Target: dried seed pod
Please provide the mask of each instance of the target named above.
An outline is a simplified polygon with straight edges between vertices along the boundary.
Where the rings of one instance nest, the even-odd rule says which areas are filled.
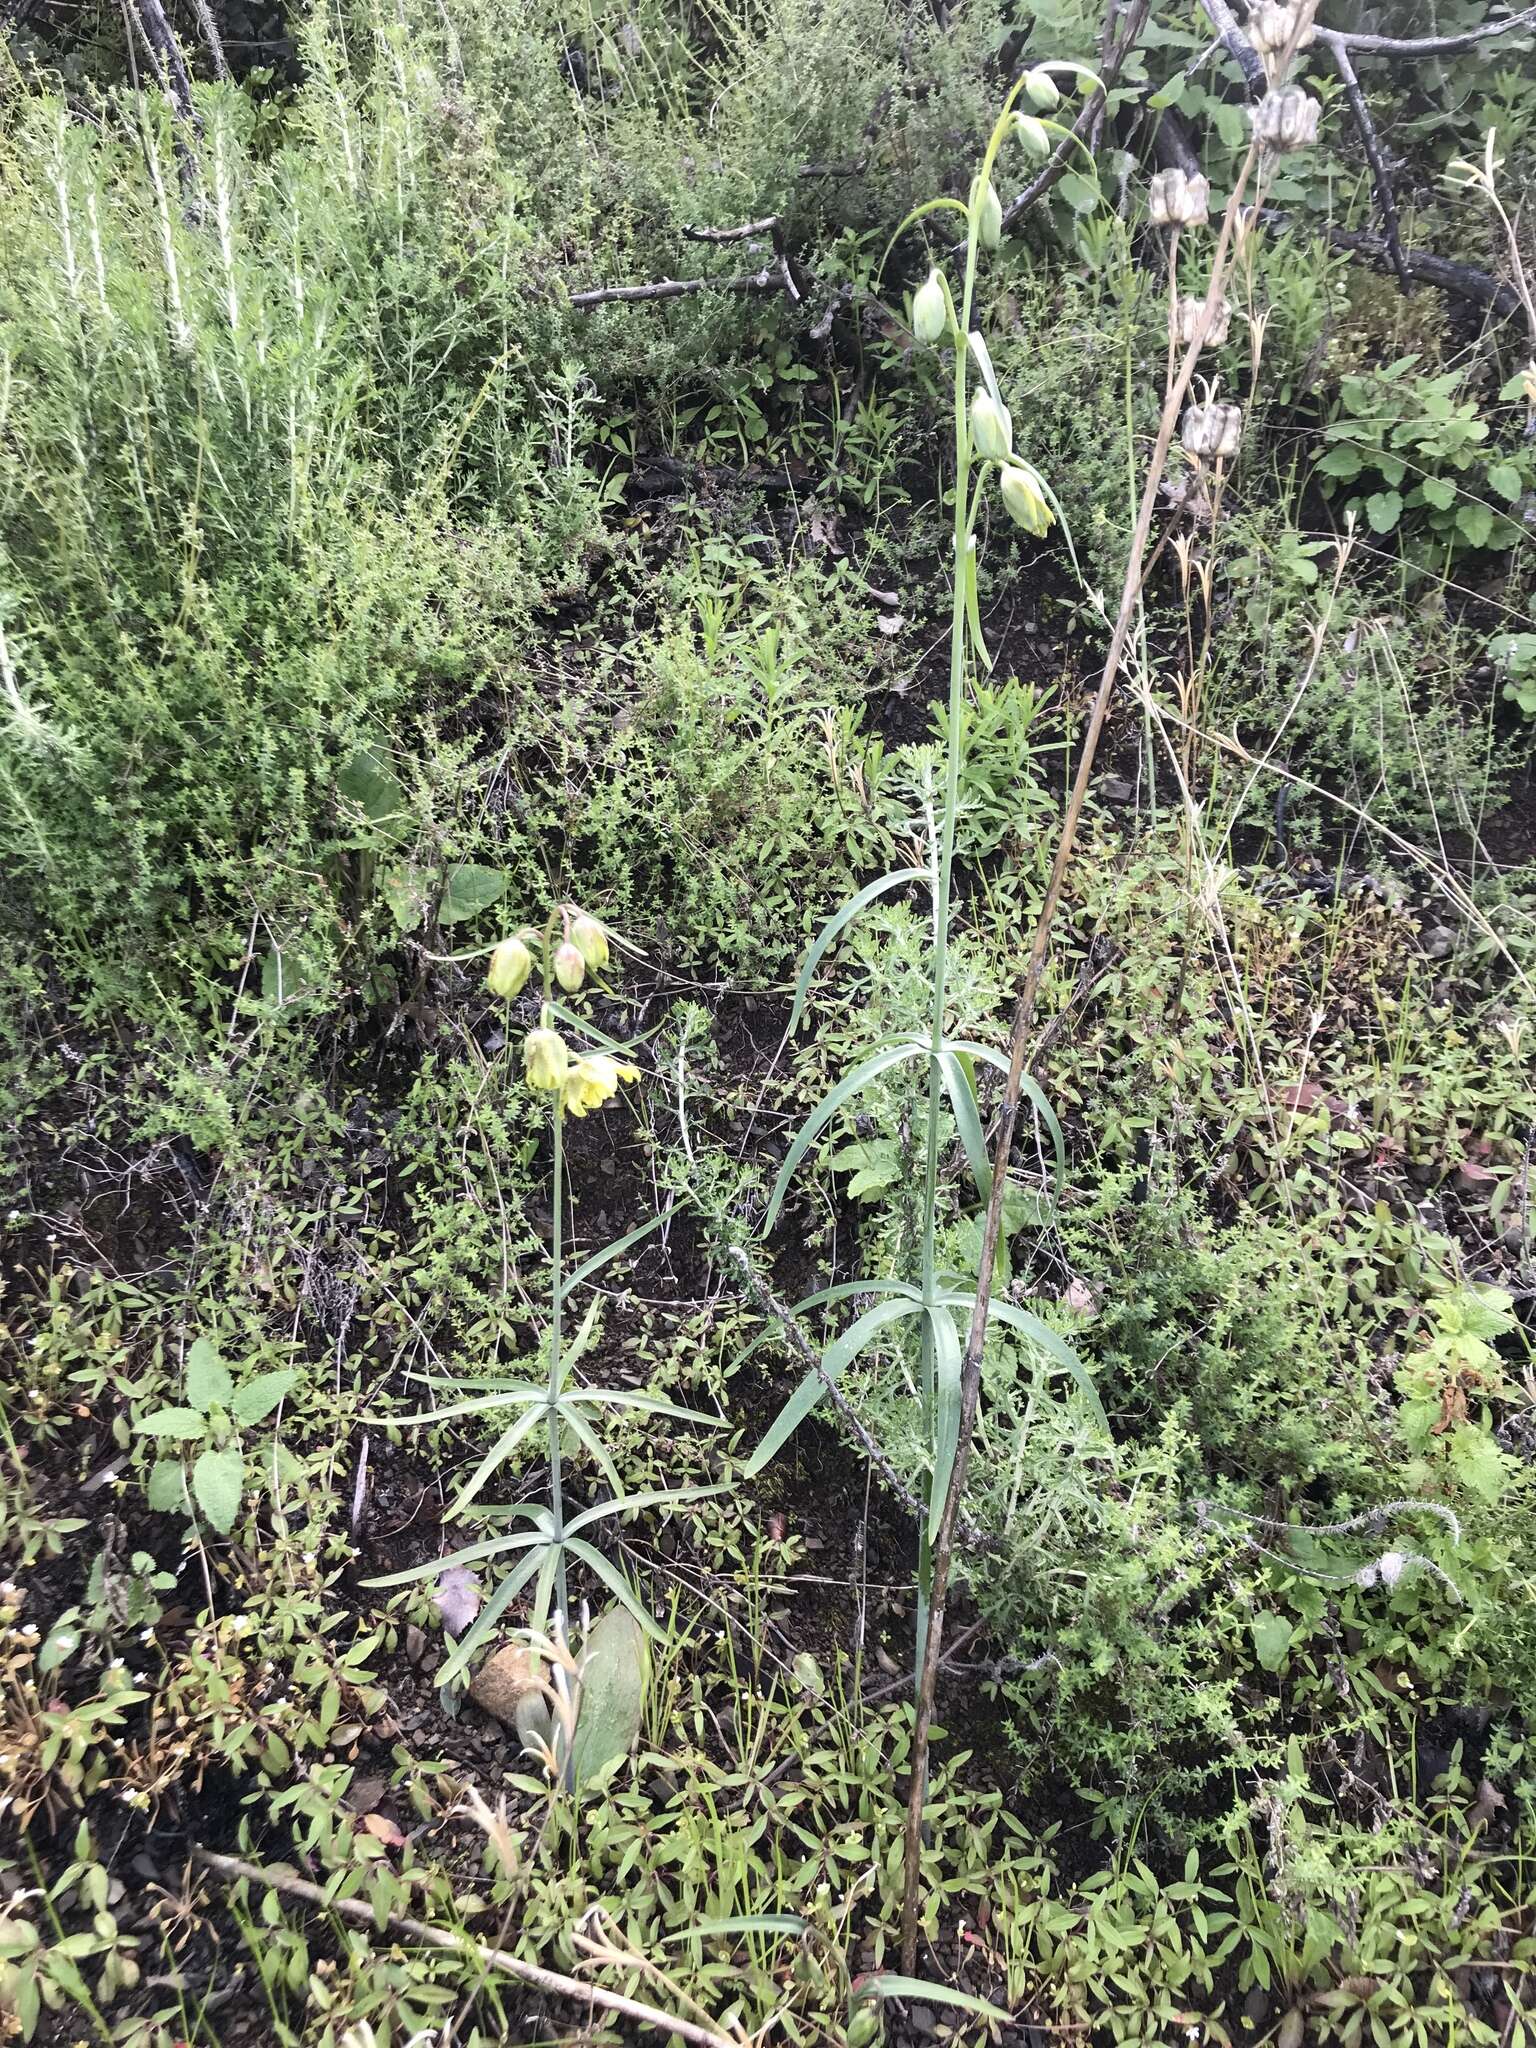
[[[1281,56],[1288,50],[1299,50],[1313,42],[1315,32],[1308,9],[1297,0],[1261,0],[1250,9],[1246,27],[1248,38],[1257,52],[1267,60]]]
[[[1288,153],[1311,145],[1316,142],[1321,108],[1319,102],[1296,85],[1271,89],[1253,109],[1251,116],[1254,135],[1269,150],[1276,153]]]
[[[1199,462],[1230,461],[1237,453],[1241,438],[1242,418],[1241,408],[1235,404],[1210,402],[1203,405],[1191,405],[1186,409],[1181,426],[1181,441],[1185,451]]]
[[[1188,347],[1199,331],[1204,305],[1203,297],[1186,296],[1178,299],[1170,310],[1170,337],[1177,346]],[[1202,347],[1218,347],[1226,341],[1230,327],[1231,309],[1229,301],[1224,296],[1218,303],[1202,343]]]
[[[1184,228],[1205,224],[1208,219],[1210,191],[1209,182],[1203,175],[1186,173],[1176,167],[1157,172],[1150,181],[1148,196],[1150,216],[1154,225],[1161,228]]]

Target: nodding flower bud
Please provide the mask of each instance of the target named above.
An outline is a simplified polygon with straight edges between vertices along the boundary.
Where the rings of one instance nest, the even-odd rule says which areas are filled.
[[[1157,172],[1149,182],[1148,201],[1151,220],[1159,228],[1184,228],[1206,224],[1208,217],[1210,192],[1209,181],[1201,174],[1188,174],[1176,167]]]
[[[914,295],[912,306],[912,330],[917,341],[924,346],[933,345],[941,339],[949,325],[949,311],[943,282],[937,269],[933,269]]]
[[[1185,451],[1199,462],[1231,460],[1238,452],[1242,426],[1241,407],[1212,401],[1204,405],[1192,405],[1187,408],[1181,424],[1181,441]]]
[[[1011,422],[1007,411],[996,404],[986,391],[978,391],[973,398],[970,410],[971,435],[977,453],[985,459],[1004,461],[1011,455]]]
[[[1199,331],[1204,308],[1204,298],[1189,296],[1178,299],[1170,310],[1170,338],[1177,346],[1188,347]],[[1218,303],[1202,341],[1202,347],[1218,347],[1226,341],[1230,329],[1231,303],[1223,296]]]
[[[493,995],[509,1001],[518,995],[528,980],[534,964],[532,952],[520,938],[513,936],[505,939],[496,946],[492,953],[487,974],[487,985]]]
[[[568,940],[561,943],[555,950],[552,963],[555,976],[562,989],[569,993],[574,992],[580,988],[585,976],[585,962],[581,953],[574,944]]]
[[[1273,60],[1283,57],[1287,51],[1297,51],[1313,42],[1315,31],[1308,9],[1297,0],[1258,0],[1250,9],[1246,25],[1247,37],[1272,70]]]
[[[1003,224],[1001,202],[994,185],[989,182],[980,202],[978,233],[981,246],[989,250],[996,250],[1000,244]]]
[[[601,923],[586,913],[579,913],[571,923],[569,937],[588,970],[597,973],[607,966],[610,956],[608,935]]]
[[[1038,111],[1047,113],[1055,110],[1060,103],[1061,93],[1049,73],[1039,69],[1032,69],[1026,72],[1024,80],[1024,94]]]
[[[525,1076],[530,1087],[548,1092],[559,1091],[563,1086],[569,1066],[568,1047],[558,1033],[546,1027],[540,1027],[530,1032],[524,1041],[523,1052]]]
[[[1009,462],[1001,468],[999,481],[1000,491],[1006,509],[1015,522],[1031,535],[1037,537],[1044,535],[1053,521],[1054,514],[1045,496],[1043,483],[1036,471],[1027,464]]]
[[[1049,134],[1043,123],[1034,115],[1016,114],[1014,118],[1015,135],[1026,154],[1032,161],[1041,162],[1050,156],[1052,146]]]
[[[1253,134],[1266,148],[1275,153],[1286,153],[1309,146],[1317,141],[1321,104],[1296,85],[1270,90],[1251,111]]]

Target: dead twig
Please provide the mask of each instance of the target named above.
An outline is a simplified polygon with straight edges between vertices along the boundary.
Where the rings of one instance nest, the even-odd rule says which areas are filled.
[[[557,1998],[619,2014],[643,2027],[708,2048],[742,2048],[738,2038],[689,2021],[618,1993],[543,1968],[500,1949],[490,1948],[466,1936],[391,1913],[380,1929],[373,1908],[361,1899],[332,1898],[324,1889],[285,1871],[267,1868],[195,1845],[191,1852],[194,1862],[228,1880],[252,1882],[368,1927],[462,1955],[488,1971],[497,1971]]]
[[[665,279],[646,284],[597,288],[571,294],[567,304],[574,310],[585,310],[608,303],[638,303],[676,298],[704,291],[739,293],[783,290],[784,278],[779,264],[775,262],[752,274],[724,279],[704,277],[685,280]]]
[[[1406,294],[1412,283],[1402,247],[1394,190],[1369,107],[1350,56],[1348,43],[1341,37],[1325,34],[1319,38],[1328,50],[1337,72],[1372,175],[1387,252],[1401,288]]]
[[[782,290],[793,306],[802,303],[806,286],[789,254],[779,216],[768,216],[730,227],[684,226],[681,231],[686,240],[718,246],[733,244],[767,235],[774,249],[774,261],[752,274],[723,279],[703,277],[685,280],[664,279],[653,283],[592,289],[571,294],[568,303],[574,311],[610,303],[636,303],[680,297],[703,291],[737,293]]]

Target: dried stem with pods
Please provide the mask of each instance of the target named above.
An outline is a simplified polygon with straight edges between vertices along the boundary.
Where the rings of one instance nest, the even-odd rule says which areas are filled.
[[[905,1837],[902,1968],[915,1967],[921,1907],[920,1859],[930,1737],[954,1544],[977,1417],[985,1336],[993,1314],[992,1280],[1003,1221],[1003,1204],[1021,1097],[1034,1083],[1024,1070],[1057,909],[1073,852],[1098,744],[1141,600],[1160,485],[1202,349],[1223,312],[1223,284],[1235,245],[1253,226],[1262,203],[1265,166],[1275,153],[1308,143],[1316,133],[1316,103],[1283,82],[1295,54],[1311,34],[1311,5],[1280,6],[1273,1],[1253,13],[1268,16],[1267,93],[1254,110],[1252,136],[1220,224],[1206,289],[1177,362],[1170,355],[1163,406],[1134,522],[1123,585],[1011,1024],[1005,1085],[996,1128],[978,1274],[960,1375],[959,1431],[949,1469],[948,1491],[933,1535],[927,1617],[917,1695]],[[1205,404],[1184,415],[1184,441],[1199,462],[1224,463],[1236,449],[1236,410],[1218,406],[1208,391]],[[1163,173],[1153,217],[1175,233],[1203,219],[1205,197],[1183,173]]]

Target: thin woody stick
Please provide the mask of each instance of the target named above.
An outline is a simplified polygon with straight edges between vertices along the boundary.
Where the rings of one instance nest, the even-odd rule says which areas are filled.
[[[489,1970],[498,1971],[555,1997],[620,2014],[638,2024],[704,2048],[742,2048],[739,2040],[706,2026],[699,2025],[613,1991],[550,1971],[505,1951],[484,1946],[470,1938],[392,1913],[385,1922],[385,1930],[439,1949],[457,1953]],[[256,1883],[374,1929],[377,1925],[374,1910],[364,1900],[330,1898],[323,1889],[300,1878],[197,1846],[192,1849],[193,1860],[226,1880]]]

